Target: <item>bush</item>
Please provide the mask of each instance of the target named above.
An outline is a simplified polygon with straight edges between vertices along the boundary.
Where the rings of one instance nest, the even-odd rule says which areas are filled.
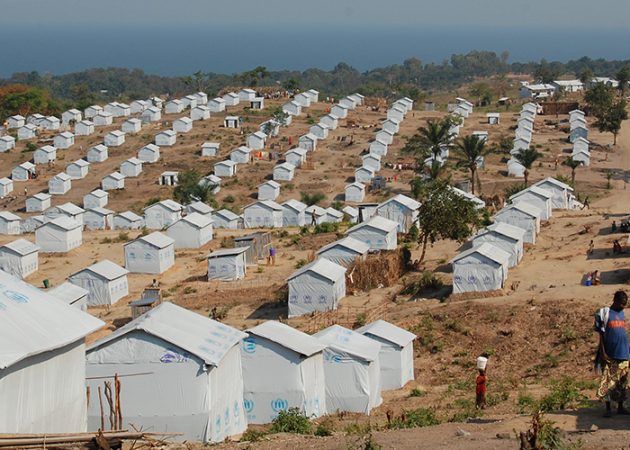
[[[567,376],[551,381],[550,392],[541,399],[539,403],[539,410],[545,412],[560,410],[572,407],[577,407],[584,406],[587,397],[581,393],[582,385],[574,379]]]
[[[426,392],[425,392],[418,388],[413,388],[410,393],[409,396],[410,397],[422,397],[426,395]]]
[[[436,425],[440,423],[439,419],[437,418],[433,409],[425,408],[419,408],[414,410],[403,410],[403,412],[400,416],[396,417],[388,424],[388,428],[393,429],[415,428]]]
[[[513,184],[504,189],[504,194],[506,201],[512,196],[525,189],[525,185],[523,184]]]
[[[297,261],[295,265],[295,268],[298,269],[306,265],[307,263],[308,262],[304,259],[301,259]]]
[[[118,242],[126,242],[130,240],[129,235],[127,232],[120,232],[117,238]]]
[[[316,204],[320,202],[326,198],[325,194],[324,194],[320,192],[316,192],[312,194],[310,194],[306,192],[301,192],[301,201],[307,205],[307,206],[311,206]]]
[[[31,142],[28,142],[25,147],[22,153],[31,152],[33,152],[37,150],[38,149],[37,145]]]
[[[257,442],[261,440],[266,434],[263,432],[250,429],[247,429],[242,435],[240,440],[243,441],[253,442]]]
[[[285,411],[280,411],[277,417],[273,420],[271,428],[271,433],[285,433],[308,434],[312,434],[312,425],[306,415],[297,408],[293,407]]]
[[[147,207],[159,202],[160,202],[160,199],[157,197],[153,197],[151,198],[145,202],[145,207]]]
[[[224,200],[225,203],[233,203],[235,202],[235,198],[231,195],[229,195],[225,197]]]
[[[331,420],[328,418],[326,418],[318,424],[315,431],[315,435],[321,437],[331,436],[333,434],[334,430],[333,424]]]
[[[405,286],[401,292],[404,295],[415,295],[421,292],[428,290],[437,290],[441,289],[444,285],[443,281],[437,276],[432,272],[428,271],[424,271],[421,275],[419,279]]]
[[[326,233],[337,232],[339,229],[339,223],[335,223],[326,222],[319,224],[315,225],[314,232],[315,234]]]

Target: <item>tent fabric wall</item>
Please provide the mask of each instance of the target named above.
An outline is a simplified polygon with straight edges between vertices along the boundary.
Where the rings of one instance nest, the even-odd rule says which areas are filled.
[[[340,278],[333,282],[314,272],[308,271],[297,276],[288,281],[289,292],[288,307],[288,317],[294,317],[310,313],[314,311],[328,311],[337,309],[339,300],[344,297],[346,293],[345,276],[342,271]]]
[[[370,250],[394,250],[397,246],[397,239],[396,230],[388,233],[384,231],[374,229],[368,226],[366,226],[353,231],[349,231],[348,236],[366,243],[370,246]]]
[[[379,354],[379,358],[382,390],[392,390],[401,388],[409,381],[414,380],[413,363],[413,341],[402,347],[383,338],[367,333],[366,335],[380,343],[381,343],[381,350]]]
[[[87,300],[87,304],[90,306],[113,305],[119,300],[129,294],[127,275],[112,280],[108,280],[93,273],[87,270],[83,270],[69,277],[69,281],[74,284],[83,288],[89,292]]]
[[[86,431],[85,360],[85,341],[81,339],[66,346],[26,358],[7,368],[0,371],[0,433],[70,433]]]
[[[538,232],[538,227],[536,219],[520,211],[514,209],[504,208],[495,215],[495,221],[502,222],[524,229],[526,231],[523,239],[525,243],[536,244],[536,236]]]
[[[51,226],[42,226],[36,230],[36,244],[40,247],[42,252],[67,252],[82,245],[82,230],[80,226],[72,230],[64,230]]]
[[[376,214],[380,216],[398,223],[398,232],[403,233],[407,233],[417,218],[417,211],[412,211],[397,202],[391,201],[377,207]]]
[[[472,242],[473,246],[478,246],[486,242],[491,244],[498,248],[502,249],[510,255],[509,263],[509,267],[514,267],[520,262],[523,256],[523,242],[511,238],[491,231],[487,231],[482,233],[475,237]]]
[[[142,241],[137,240],[128,244],[124,247],[125,251],[125,268],[131,272],[138,273],[161,274],[174,264],[174,259],[175,255],[174,248],[172,244],[164,248],[159,249],[148,244]]]
[[[327,259],[332,262],[341,266],[348,267],[354,264],[357,259],[365,260],[366,255],[359,254],[355,251],[354,251],[342,246],[338,245],[337,246],[333,246],[328,249],[321,252],[318,252],[318,256]]]
[[[212,257],[208,257],[208,280],[216,280],[231,281],[245,278],[246,267],[245,252],[242,253]]]
[[[507,276],[507,267],[488,258],[478,253],[472,253],[465,257],[457,260],[453,262],[453,293],[476,292],[482,292],[502,289]]]
[[[270,340],[255,335],[251,335],[242,342],[242,359],[244,386],[244,404],[248,422],[254,424],[264,424],[272,422],[280,411],[293,407],[300,409],[309,417],[319,417],[326,414],[324,373],[322,352],[315,353],[308,358]]]
[[[212,240],[213,234],[213,227],[211,223],[201,228],[199,228],[189,223],[182,219],[171,225],[167,230],[167,235],[175,241],[175,248],[200,248],[208,242]]]
[[[22,279],[35,272],[38,270],[38,252],[36,251],[26,255],[19,255],[12,252],[0,250],[0,269],[10,274]]]
[[[244,209],[244,219],[246,228],[275,227],[283,227],[283,216],[281,210],[272,210],[256,204],[249,206]]]

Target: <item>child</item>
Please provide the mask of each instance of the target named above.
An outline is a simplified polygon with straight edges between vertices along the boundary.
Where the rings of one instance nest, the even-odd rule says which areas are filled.
[[[479,369],[478,372],[479,373],[476,379],[476,409],[485,409],[486,403],[487,378],[486,374],[485,369]]]

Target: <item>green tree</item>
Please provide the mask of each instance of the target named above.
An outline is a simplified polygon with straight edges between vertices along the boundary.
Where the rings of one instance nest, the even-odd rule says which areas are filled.
[[[524,175],[525,186],[529,185],[528,184],[528,179],[531,168],[534,163],[541,155],[533,146],[529,148],[521,151],[514,156],[520,164],[525,168]]]
[[[471,189],[473,194],[475,193],[475,180],[478,168],[480,157],[485,157],[492,149],[485,147],[485,141],[474,135],[469,135],[461,138],[458,142],[454,150],[459,160],[458,162],[458,166],[465,167],[469,170],[470,174]]]
[[[627,88],[630,81],[630,66],[626,65],[617,72],[616,78],[619,83],[618,88],[622,96],[624,96]]]
[[[250,87],[254,87],[259,85],[263,80],[269,76],[269,72],[266,67],[262,66],[257,66],[257,67],[247,72],[244,72],[241,77],[244,83],[245,83]]]
[[[402,150],[403,153],[413,154],[420,164],[431,154],[437,159],[441,152],[443,146],[447,145],[452,139],[453,135],[450,133],[450,129],[453,124],[453,119],[449,116],[440,120],[428,119],[426,127],[420,127],[417,133],[410,137]]]
[[[594,74],[592,70],[588,67],[587,67],[582,70],[582,71],[579,76],[580,81],[585,84],[587,84],[591,82],[594,77]]]
[[[286,90],[291,91],[295,91],[300,88],[300,84],[297,78],[291,78],[287,80],[285,80],[282,84],[282,85]]]
[[[613,89],[603,83],[596,83],[593,87],[586,92],[584,97],[589,106],[591,112],[596,118],[603,117],[613,104],[614,96]]]
[[[492,91],[488,83],[483,82],[479,82],[472,85],[469,91],[470,95],[476,98],[476,104],[479,106],[485,106],[491,103],[493,95]]]
[[[565,160],[564,164],[571,169],[571,186],[575,186],[576,169],[582,165],[582,162],[574,160],[571,156]]]
[[[438,160],[434,159],[430,165],[424,165],[424,171],[425,175],[431,180],[437,179],[443,174],[445,170],[445,166]]]
[[[184,77],[183,76],[182,80],[185,84],[196,92],[205,92],[209,90],[211,75],[205,73],[201,71],[197,71],[190,76]]]
[[[620,98],[612,104],[610,108],[603,114],[597,118],[595,124],[601,132],[608,132],[612,133],[614,137],[613,141],[613,145],[616,145],[618,135],[622,125],[622,122],[628,118],[627,107],[625,98]]]
[[[184,204],[188,204],[195,201],[200,201],[211,204],[215,203],[213,191],[216,187],[214,184],[201,181],[201,176],[195,169],[181,172],[178,177],[178,183],[173,192],[174,199],[180,203]]]
[[[444,179],[425,181],[417,177],[411,182],[413,194],[421,205],[418,211],[417,227],[418,231],[418,241],[422,248],[420,262],[425,260],[427,245],[435,243],[439,239],[449,239],[464,242],[481,224],[479,213],[472,202],[454,191]]]

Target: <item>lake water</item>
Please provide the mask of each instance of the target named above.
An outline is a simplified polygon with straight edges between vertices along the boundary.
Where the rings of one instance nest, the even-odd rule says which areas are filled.
[[[342,61],[362,70],[398,63],[409,57],[416,57],[425,62],[440,62],[454,54],[475,50],[510,51],[510,61],[537,61],[542,59],[566,61],[584,56],[611,59],[629,59],[630,55],[624,45],[630,37],[630,27],[626,30],[603,30],[592,32],[564,30],[447,28],[429,29],[348,28],[343,30],[315,28],[308,30],[287,29],[259,30],[233,28],[215,29],[177,29],[161,26],[152,29],[145,27],[134,28],[100,27],[85,28],[69,27],[5,27],[0,30],[0,76],[5,77],[15,72],[36,70],[41,72],[66,73],[93,67],[117,67],[140,68],[149,73],[168,75],[186,75],[198,70],[226,73],[240,72],[261,65],[273,70],[282,69],[302,70],[313,67],[327,69]]]

